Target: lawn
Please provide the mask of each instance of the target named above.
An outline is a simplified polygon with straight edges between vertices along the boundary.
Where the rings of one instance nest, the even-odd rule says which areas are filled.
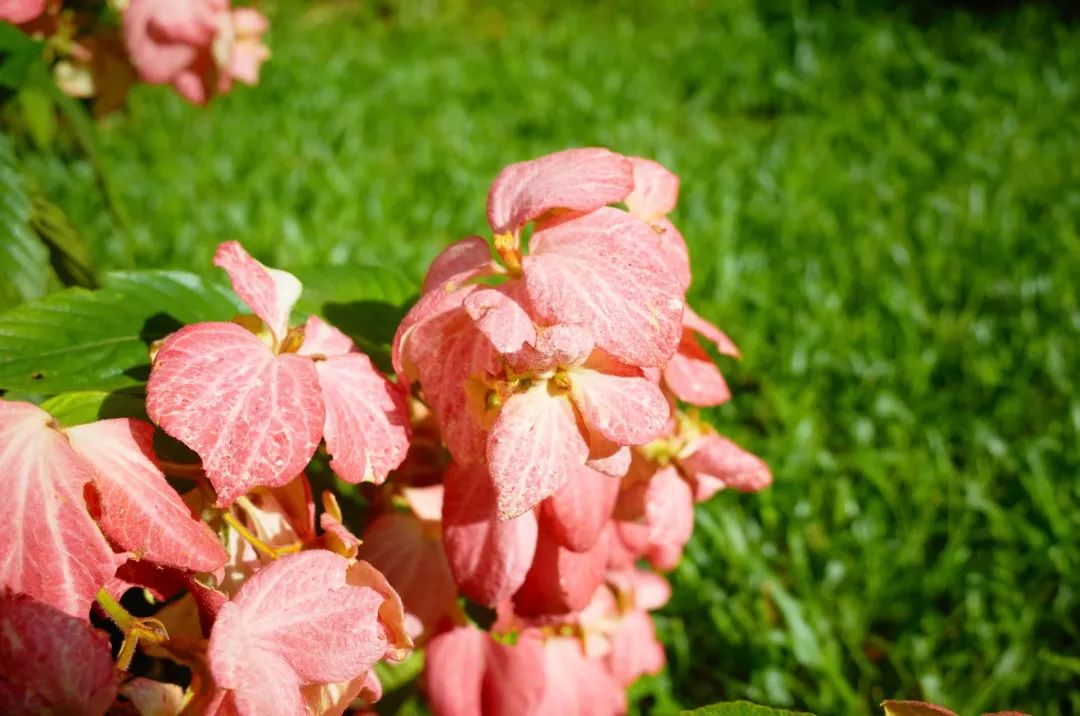
[[[719,428],[770,462],[776,485],[761,495],[722,494],[699,510],[697,532],[673,579],[675,597],[660,617],[670,669],[635,689],[643,712],[738,698],[832,714],[872,713],[885,697],[926,698],[968,714],[1013,707],[1042,715],[1080,713],[1080,114],[1080,26],[1039,5],[975,15],[962,9],[907,10],[898,3],[608,2],[510,3],[498,9],[464,1],[266,2],[273,55],[259,87],[240,89],[204,110],[188,106],[164,88],[138,87],[125,114],[104,123],[100,149],[121,210],[107,208],[82,155],[22,151],[33,177],[85,232],[97,263],[105,268],[177,267],[205,272],[218,241],[239,239],[262,261],[288,269],[352,262],[392,265],[419,281],[427,261],[453,238],[484,231],[484,192],[501,165],[569,146],[596,145],[657,158],[681,174],[683,191],[675,219],[690,243],[695,274],[690,302],[734,336],[746,358],[725,365],[736,399],[714,414]]]

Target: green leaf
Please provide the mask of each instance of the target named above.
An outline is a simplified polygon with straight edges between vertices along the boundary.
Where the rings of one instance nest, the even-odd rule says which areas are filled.
[[[228,320],[244,309],[229,289],[189,273],[166,271],[136,271],[109,274],[102,290],[67,289],[0,314],[0,389],[47,394],[86,390],[109,391],[143,383],[149,374],[149,344],[191,322]]]
[[[31,227],[32,205],[22,177],[17,167],[13,150],[9,138],[0,135],[0,268],[0,312],[25,301],[35,299],[45,294],[49,277],[48,252],[35,235]]]
[[[43,43],[36,41],[17,29],[11,24],[0,22],[0,87],[15,88],[22,87],[26,83],[34,64],[40,62],[43,47]]]
[[[31,220],[35,231],[49,249],[50,262],[57,275],[65,286],[81,286],[87,288],[97,288],[97,283],[89,251],[82,237],[63,211],[40,194],[35,194],[32,198],[33,210]]]
[[[102,391],[84,391],[64,393],[53,397],[41,403],[40,407],[51,415],[64,428],[105,419],[130,417],[148,420],[145,408],[145,394],[130,389],[110,392]]]
[[[687,710],[680,712],[685,716],[813,716],[805,712],[796,712],[759,705],[744,701],[736,701],[712,704],[693,710]]]
[[[417,285],[402,273],[385,267],[369,265],[345,265],[306,269],[295,273],[304,284],[304,292],[296,308],[306,314],[317,314],[346,334],[383,370],[390,370],[390,349],[395,331],[417,292]]]
[[[31,137],[38,148],[44,150],[49,150],[56,136],[58,126],[56,108],[49,93],[33,86],[27,86],[22,88],[17,96],[17,101],[21,109],[22,116]]]
[[[896,700],[886,700],[880,705],[884,710],[885,716],[957,716],[954,712],[944,707],[924,702]]]

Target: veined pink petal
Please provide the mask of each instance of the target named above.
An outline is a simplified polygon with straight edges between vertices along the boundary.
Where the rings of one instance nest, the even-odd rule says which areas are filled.
[[[746,492],[759,491],[772,483],[772,475],[767,464],[755,455],[746,451],[730,440],[713,433],[704,436],[687,446],[678,459],[680,466],[694,477],[697,482],[695,497],[698,501],[706,500],[722,488],[730,487]]]
[[[117,683],[108,636],[90,625],[82,615],[77,618],[24,595],[0,595],[0,706],[5,714],[63,714],[73,716],[100,716],[107,711],[117,694]]]
[[[206,524],[192,514],[157,466],[153,451],[153,427],[142,421],[130,419],[113,419],[76,426],[65,431],[72,446],[93,467],[93,481],[101,501],[102,512],[98,521],[101,528],[116,544],[143,559],[191,571],[213,572],[226,562],[227,555],[215,535]]]
[[[87,511],[83,490],[93,477],[92,470],[76,453],[62,434],[51,428],[52,416],[31,403],[0,401],[0,526],[0,590],[23,593],[70,615],[85,619],[97,592],[113,575],[125,557],[115,555]]]
[[[522,346],[520,350],[505,357],[509,365],[516,371],[521,373],[530,372],[542,373],[560,367],[570,367],[583,364],[595,347],[589,330],[579,325],[567,324],[556,324],[536,329],[535,340],[529,345]]]
[[[494,491],[484,464],[465,469],[452,462],[444,476],[443,527],[443,543],[452,573],[462,592],[475,602],[492,606],[512,595],[521,585],[532,562],[536,547],[538,526],[535,514],[529,510],[512,520],[500,521],[496,516]]]
[[[534,233],[530,243],[532,253],[523,259],[524,278],[533,309],[540,321],[582,324],[590,330],[597,346],[623,362],[638,366],[662,366],[675,351],[681,332],[683,292],[660,247],[660,239],[649,225],[626,212],[606,207]]]
[[[404,392],[396,385],[388,381],[374,366],[369,358],[361,352],[331,357],[315,363],[326,415],[324,433],[328,452],[332,455],[330,466],[339,477],[351,483],[366,481],[382,484],[389,472],[404,460],[409,445],[410,425]]]
[[[509,165],[495,178],[488,196],[487,209],[489,224],[495,234],[514,233],[528,222],[552,210],[565,209],[576,211],[590,211],[611,203],[622,201],[633,188],[633,167],[625,157],[602,148],[576,148],[562,151],[532,160]]]
[[[304,327],[304,340],[297,354],[324,358],[356,352],[356,347],[352,340],[338,329],[325,322],[313,314],[306,321]]]
[[[427,644],[423,682],[429,705],[436,716],[469,716],[483,713],[482,687],[487,663],[487,643],[491,640],[487,634],[470,626],[460,626],[436,636]]]
[[[603,582],[608,559],[609,546],[608,531],[603,531],[601,537],[588,552],[575,552],[560,546],[555,535],[547,530],[541,528],[533,562],[522,586],[514,597],[515,610],[522,616],[533,616],[549,614],[562,614],[582,610],[588,605],[596,590]]]
[[[586,658],[578,640],[571,637],[553,637],[544,643],[544,677],[547,685],[542,702],[537,712],[541,714],[557,714],[561,716],[615,716],[626,712],[626,697],[623,689],[605,667],[601,660]]]
[[[622,616],[615,631],[611,636],[611,648],[605,659],[606,666],[617,682],[627,688],[642,675],[660,673],[666,662],[663,646],[657,640],[653,623],[648,613],[644,611],[632,611]]]
[[[184,689],[175,684],[159,682],[143,677],[136,677],[124,683],[119,690],[121,695],[128,699],[141,716],[175,716],[182,711],[184,704]]]
[[[565,484],[571,472],[584,463],[588,455],[588,447],[578,427],[572,406],[565,397],[551,394],[545,384],[541,383],[524,392],[511,396],[506,402],[488,436],[487,458],[497,498],[497,512],[500,519],[511,519],[533,508],[543,499],[553,494]]]
[[[693,530],[693,497],[690,488],[673,467],[668,466],[658,470],[649,483],[645,499],[645,515],[649,530],[649,559],[658,568],[664,570],[674,569],[681,557],[683,549]]]
[[[410,654],[414,644],[405,627],[406,620],[403,603],[384,575],[364,560],[358,560],[350,565],[347,574],[347,583],[352,586],[372,589],[382,597],[383,601],[379,608],[379,619],[383,632],[386,636],[387,646],[382,658],[391,662],[400,662]]]
[[[651,223],[655,220],[665,216],[675,209],[678,197],[679,181],[677,176],[656,161],[639,157],[629,157],[633,167],[634,190],[624,199],[630,212]]]
[[[476,278],[501,272],[503,270],[492,259],[491,248],[486,240],[478,236],[468,236],[448,246],[435,257],[424,278],[421,293],[426,294],[437,288],[454,291],[468,281]]]
[[[226,506],[255,485],[278,486],[288,482],[303,470],[316,450],[322,433],[324,413],[315,365],[310,359],[293,354],[275,355],[254,335],[234,323],[204,323],[187,326],[168,337],[157,354],[147,388],[147,412],[153,421],[200,455],[205,472],[217,491],[217,506]]]
[[[17,25],[27,23],[43,14],[48,4],[47,0],[0,0],[0,21],[8,22]]]
[[[372,588],[351,586],[346,582],[347,559],[321,549],[286,556],[266,566],[245,583],[233,601],[221,606],[211,634],[207,655],[215,682],[222,688],[233,691],[238,711],[244,716],[269,713],[284,714],[307,714],[300,685],[346,681],[368,672],[387,650],[387,636],[377,617],[384,598]]]
[[[651,222],[660,239],[660,248],[670,269],[674,272],[675,277],[684,291],[690,287],[692,280],[692,275],[690,264],[689,250],[681,233],[668,218],[660,218]]]
[[[284,271],[268,268],[250,256],[237,241],[221,243],[215,254],[214,264],[227,272],[235,292],[267,326],[278,341],[283,340],[288,330],[291,310],[302,291],[302,285],[295,276]]]
[[[706,407],[720,405],[730,400],[731,394],[725,379],[712,360],[697,342],[692,332],[685,330],[678,349],[664,369],[664,379],[668,387],[677,398],[693,405]]]
[[[682,325],[713,343],[721,354],[736,358],[741,358],[741,353],[730,338],[720,329],[697,314],[687,306],[684,312]]]
[[[545,502],[545,514],[550,521],[552,529],[560,545],[576,552],[583,552],[592,548],[598,540],[604,527],[609,520],[620,488],[619,480],[600,473],[586,466],[580,466],[571,476],[566,485]]]
[[[464,301],[465,309],[478,328],[500,353],[510,353],[520,350],[524,344],[535,344],[537,339],[535,326],[523,307],[500,286],[496,288],[479,288],[471,293]]]
[[[632,452],[629,447],[616,445],[614,451],[604,456],[591,457],[586,464],[592,469],[609,477],[620,478],[626,474],[630,466],[632,458]],[[590,454],[595,455],[596,451],[595,446]]]
[[[482,688],[483,698],[483,714],[518,716],[546,713],[538,710],[545,690],[546,682],[544,675],[544,650],[542,641],[532,631],[523,631],[514,645],[504,644],[489,638],[487,642],[487,659]]]
[[[378,516],[364,532],[358,555],[382,573],[401,598],[406,612],[415,616],[426,627],[432,627],[454,607],[457,591],[438,532],[426,529],[423,523],[412,514],[390,512]]]
[[[615,376],[585,368],[577,368],[570,373],[573,399],[590,429],[618,445],[640,445],[652,440],[662,432],[670,415],[670,408],[663,394],[655,384],[643,377]]]
[[[462,307],[465,297],[477,287],[470,286],[448,294],[441,289],[422,296],[399,327],[394,346],[394,363],[400,382],[419,379],[426,398],[438,420],[442,435],[451,453],[459,462],[471,463],[484,458],[484,430],[470,415],[465,383],[469,378],[495,372],[498,368],[497,356],[494,349]]]

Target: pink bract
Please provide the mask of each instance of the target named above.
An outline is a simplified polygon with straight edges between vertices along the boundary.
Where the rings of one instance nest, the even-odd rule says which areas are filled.
[[[331,466],[344,480],[381,482],[406,456],[410,429],[404,392],[384,378],[347,337],[315,317],[308,318],[304,332],[291,332],[287,323],[301,284],[289,273],[265,268],[233,241],[220,246],[214,262],[226,269],[236,291],[271,330],[270,345],[240,325],[232,323],[193,323],[168,337],[157,352],[147,389],[147,412],[153,420],[200,455],[206,475],[217,491],[218,506],[226,506],[255,486],[281,486],[292,480],[307,465],[323,437],[332,456]],[[309,346],[305,331],[311,331],[312,340]]]
[[[515,233],[527,223],[553,210],[589,211],[623,200],[633,187],[633,167],[627,159],[606,149],[596,148],[568,149],[533,160],[508,165],[495,179],[488,194],[487,211],[489,223],[494,234]]]
[[[243,716],[269,713],[307,715],[302,686],[343,682],[365,675],[379,659],[399,653],[379,613],[387,598],[372,586],[353,584],[349,578],[349,564],[344,558],[321,549],[284,557],[270,564],[247,581],[234,599],[220,608],[211,634],[208,655],[214,680],[234,701],[237,712]]]
[[[0,710],[10,716],[52,713],[76,716],[102,716],[111,705],[117,693],[117,674],[113,667],[109,637],[82,619],[73,617],[25,595],[0,595]]]
[[[476,714],[490,714],[494,716],[526,716],[543,713],[539,709],[545,688],[543,644],[532,632],[520,634],[515,645],[498,643],[488,634],[469,626],[454,628],[433,638],[427,648],[427,666],[424,676],[424,683],[430,705],[436,716],[470,716]]]
[[[77,454],[63,435],[52,427],[52,419],[46,412],[28,403],[0,401],[0,486],[4,490],[0,502],[0,524],[8,526],[0,534],[0,588],[26,594],[70,615],[85,618],[96,593],[114,573],[124,558],[114,553],[87,511],[83,493],[94,478],[93,469]]]
[[[442,516],[444,546],[453,576],[462,592],[472,600],[492,606],[511,596],[522,584],[532,562],[536,547],[538,529],[536,516],[530,511],[504,522],[496,517],[495,496],[486,469],[481,465],[466,469],[452,463],[446,471],[444,478],[445,491]]]
[[[130,0],[124,11],[124,37],[132,63],[143,81],[153,84],[172,84],[185,99],[197,104],[205,104],[214,94],[230,90],[234,79],[251,84],[257,83],[259,67],[270,55],[260,39],[267,28],[266,18],[250,7],[231,10],[229,0]]]
[[[8,22],[17,25],[27,23],[42,15],[48,5],[48,0],[0,0],[0,21]]]
[[[378,516],[366,529],[357,554],[382,573],[401,598],[407,614],[415,618],[425,630],[437,624],[441,618],[450,614],[456,606],[457,588],[452,577],[437,526],[427,526],[413,514],[391,512]]]

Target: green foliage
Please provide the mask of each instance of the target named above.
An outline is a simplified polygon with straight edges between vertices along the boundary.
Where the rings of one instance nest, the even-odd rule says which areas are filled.
[[[716,703],[696,709],[683,711],[683,716],[813,716],[805,712],[797,712],[772,708],[743,701]]]
[[[98,420],[127,417],[137,418],[147,420],[145,405],[145,394],[135,390],[120,390],[112,392],[96,391],[84,391],[64,393],[52,397],[42,402],[39,406],[50,414],[60,426],[67,427],[94,422]]]
[[[40,297],[46,292],[49,278],[48,252],[35,235],[31,225],[33,207],[23,179],[17,166],[10,142],[6,137],[0,135],[0,268],[0,311],[27,300]]]
[[[398,271],[384,267],[360,264],[318,267],[301,270],[296,273],[305,286],[295,312],[304,315],[317,314],[346,334],[384,370],[390,371],[390,349],[396,329],[418,289],[414,282]]]
[[[777,483],[762,495],[722,494],[700,509],[697,532],[674,579],[674,597],[659,623],[671,660],[668,673],[636,691],[642,712],[736,698],[830,714],[876,714],[883,698],[916,698],[949,704],[963,714],[1009,707],[1049,715],[1080,712],[1075,644],[1080,642],[1080,450],[1080,300],[1080,29],[1039,4],[984,15],[944,8],[914,18],[900,3],[694,2],[513,3],[501,8],[464,2],[295,2],[270,3],[272,58],[257,89],[243,88],[202,110],[185,105],[165,88],[137,88],[128,116],[115,118],[101,137],[96,165],[109,168],[115,203],[102,201],[93,164],[43,152],[30,161],[33,175],[87,236],[93,261],[102,267],[158,266],[205,272],[217,242],[238,238],[264,262],[303,273],[309,297],[336,268],[353,262],[399,267],[417,287],[424,265],[448,240],[484,229],[483,192],[501,165],[568,146],[598,144],[663,160],[683,177],[676,219],[690,243],[696,273],[690,302],[732,334],[747,358],[725,365],[736,399],[715,413],[721,429],[772,463]],[[133,364],[145,363],[145,343],[127,342]],[[44,392],[25,377],[30,359],[17,371],[21,390]],[[0,387],[13,373],[0,351]]]
[[[189,322],[229,319],[241,310],[231,291],[218,284],[211,284],[193,274],[171,271],[135,271],[110,274],[103,289],[92,292],[78,287],[54,293],[34,302],[24,304],[0,315],[0,389],[47,394],[84,390],[108,390],[141,384],[149,374],[149,345]]]

